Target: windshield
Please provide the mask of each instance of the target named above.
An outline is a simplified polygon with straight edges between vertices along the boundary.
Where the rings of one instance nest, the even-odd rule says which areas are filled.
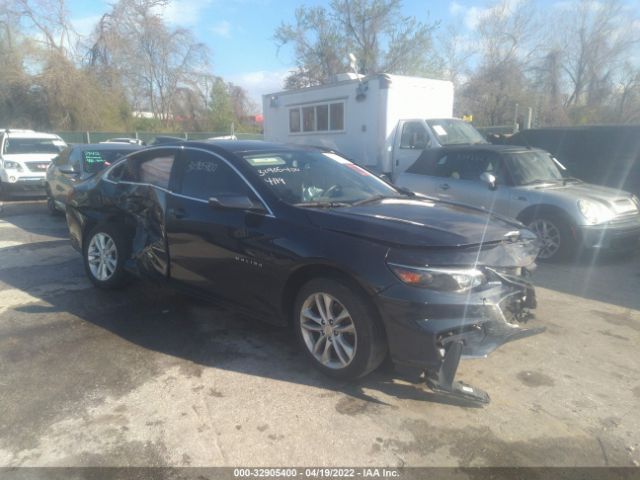
[[[62,151],[67,145],[62,140],[49,138],[10,138],[5,141],[3,154],[56,154]]]
[[[514,153],[507,155],[509,159],[511,174],[516,185],[524,185],[549,181],[558,181],[563,179],[562,174],[550,154],[539,151],[528,151],[524,152]]]
[[[244,155],[244,159],[256,172],[265,184],[284,202],[301,206],[323,202],[353,203],[379,196],[402,196],[398,191],[371,173],[336,154],[300,150]]]
[[[135,150],[87,150],[82,152],[83,160],[83,170],[87,173],[96,173],[110,165],[123,156]]]
[[[464,121],[456,119],[432,119],[430,120],[425,120],[435,135],[441,146],[467,144],[488,143],[480,133],[470,124]]]

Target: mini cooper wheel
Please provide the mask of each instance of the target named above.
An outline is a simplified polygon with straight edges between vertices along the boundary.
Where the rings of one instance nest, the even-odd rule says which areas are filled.
[[[123,267],[124,262],[127,257],[128,248],[123,233],[114,225],[99,225],[90,232],[85,243],[83,254],[85,269],[91,281],[100,288],[119,288],[127,284],[128,276]]]
[[[299,292],[295,306],[294,316],[297,336],[303,350],[315,366],[326,374],[338,378],[358,378],[370,373],[382,363],[386,354],[386,344],[382,327],[374,311],[365,299],[345,282],[338,279],[320,278],[308,282]]]
[[[567,258],[571,250],[570,246],[571,236],[570,228],[566,221],[556,216],[540,216],[533,219],[527,226],[533,233],[535,233],[542,242],[542,246],[537,258],[543,261],[549,261],[563,259]]]

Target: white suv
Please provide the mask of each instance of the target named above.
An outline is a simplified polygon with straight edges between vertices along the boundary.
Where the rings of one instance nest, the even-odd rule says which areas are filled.
[[[6,195],[17,191],[37,193],[43,193],[44,189],[46,172],[51,160],[68,146],[58,135],[27,130],[8,129],[0,132],[0,195]]]

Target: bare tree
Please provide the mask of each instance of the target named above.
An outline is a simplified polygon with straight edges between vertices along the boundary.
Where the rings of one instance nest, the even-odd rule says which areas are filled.
[[[94,32],[94,42],[89,52],[88,61],[94,68],[108,71],[111,77],[117,77],[124,85],[135,108],[139,110],[150,110],[167,125],[171,123],[173,106],[178,91],[188,88],[196,90],[200,84],[202,72],[207,70],[208,62],[208,51],[203,43],[195,41],[190,31],[182,28],[170,28],[163,20],[158,8],[166,5],[166,0],[121,0],[113,6],[112,11],[102,17]]]
[[[69,13],[66,5],[65,0],[13,0],[10,7],[14,15],[25,20],[38,31],[46,48],[65,55],[73,49],[73,43],[72,36],[76,35],[72,27],[69,17]]]
[[[568,79],[569,90],[565,106],[570,107],[584,105],[592,106],[602,102],[603,98],[610,89],[616,74],[620,69],[629,52],[638,46],[640,39],[640,33],[633,23],[638,20],[637,12],[618,0],[604,0],[596,2],[589,0],[576,0],[563,12],[559,12],[563,19],[563,26],[561,35],[563,56],[563,69]]]
[[[357,57],[359,73],[368,74],[383,72],[403,74],[422,74],[434,69],[436,62],[432,47],[432,35],[438,24],[426,24],[402,15],[401,0],[332,0],[329,7],[299,8],[296,12],[295,25],[283,24],[275,31],[275,39],[279,48],[288,44],[293,44],[297,68],[286,81],[286,87],[303,86],[327,83],[337,73],[348,71],[348,53],[353,53]]]

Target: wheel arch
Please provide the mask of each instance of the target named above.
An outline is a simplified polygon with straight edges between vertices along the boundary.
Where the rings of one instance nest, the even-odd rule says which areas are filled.
[[[313,278],[324,277],[340,279],[344,281],[366,300],[384,330],[384,323],[381,318],[380,313],[375,304],[371,299],[372,292],[359,281],[354,275],[343,269],[334,265],[316,263],[301,266],[289,275],[282,291],[280,306],[281,311],[286,324],[291,325],[293,322],[293,309],[296,297],[302,286]]]
[[[519,213],[516,218],[519,221],[525,225],[527,225],[536,217],[547,215],[559,217],[567,221],[571,225],[575,224],[568,212],[557,206],[549,204],[536,204],[529,206]]]
[[[95,212],[95,214],[85,214],[82,226],[82,247],[86,242],[88,233],[97,226],[102,224],[119,225],[123,227],[128,235],[133,232],[133,228],[127,224],[126,219],[124,216],[113,213],[102,214],[102,213]]]

